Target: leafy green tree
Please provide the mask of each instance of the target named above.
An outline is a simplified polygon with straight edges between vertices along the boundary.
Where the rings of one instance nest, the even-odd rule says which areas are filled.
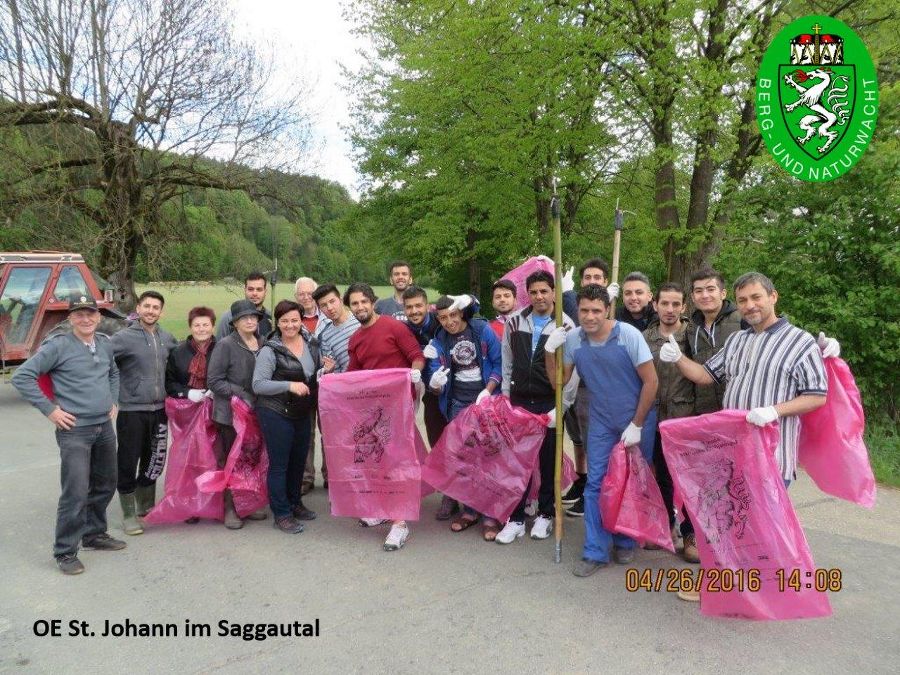
[[[0,139],[4,153],[14,153],[31,144],[0,185],[0,207],[6,217],[40,204],[55,212],[73,211],[98,234],[100,272],[124,290],[123,306],[134,304],[133,266],[149,239],[165,240],[168,234],[161,213],[166,203],[200,187],[255,191],[260,174],[247,167],[296,166],[303,153],[308,124],[303,105],[303,86],[289,87],[286,94],[273,88],[270,63],[252,48],[234,37],[225,0],[62,0],[50,3],[39,0],[19,0],[0,4]],[[34,143],[35,134],[10,133],[16,129],[34,130],[50,142]]]

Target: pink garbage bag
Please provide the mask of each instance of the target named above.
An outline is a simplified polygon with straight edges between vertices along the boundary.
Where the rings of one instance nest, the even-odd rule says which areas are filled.
[[[823,360],[828,378],[828,392],[825,406],[802,416],[798,455],[799,463],[822,492],[871,508],[876,501],[876,486],[863,437],[865,421],[860,393],[847,363],[838,357]]]
[[[198,488],[205,492],[221,492],[227,488],[231,491],[237,516],[243,518],[268,505],[267,475],[269,463],[263,436],[256,415],[250,406],[237,397],[232,397],[231,402],[233,423],[236,433],[236,438],[230,449],[224,469],[205,473],[197,479]]]
[[[213,448],[217,431],[211,419],[212,400],[208,398],[199,403],[194,403],[186,399],[167,398],[165,404],[170,430],[171,444],[168,454],[165,478],[165,493],[162,499],[142,520],[146,524],[180,523],[191,517],[222,520],[224,512],[222,492],[203,492],[196,486],[196,479],[207,472],[218,470]]]
[[[554,262],[545,256],[537,256],[526,259],[526,261],[503,276],[502,279],[507,279],[513,282],[516,286],[517,291],[516,296],[516,309],[520,309],[530,304],[528,293],[525,284],[527,277],[534,272],[541,270],[548,271],[552,276],[555,272]]]
[[[601,486],[600,504],[602,524],[607,530],[630,537],[642,545],[651,543],[675,553],[667,511],[657,482],[648,464],[638,449],[627,449],[621,441],[612,449],[607,473]],[[610,494],[604,495],[605,489]]]
[[[419,456],[425,453],[424,443],[417,439],[409,370],[400,368],[369,371],[358,371],[327,375],[320,380],[318,405],[329,476],[329,495],[332,515],[365,518],[381,518],[395,520],[418,520],[422,495],[428,490],[422,486]]]
[[[628,465],[627,456],[624,450],[624,443],[620,442],[613,449],[610,454],[607,470],[600,487],[599,504],[600,513],[602,522],[607,529],[611,529],[609,524],[617,522],[628,478]]]
[[[478,405],[472,405],[463,410],[444,430],[440,439],[426,460],[422,472],[423,479],[439,491],[460,501],[479,512],[502,521],[507,520],[524,493],[546,431],[546,416],[533,414],[521,408],[513,407],[505,396],[494,396]]]
[[[704,575],[701,588],[701,612],[707,615],[762,620],[807,618],[830,616],[831,608],[826,594],[804,585],[815,576],[815,566],[805,537],[787,493],[774,456],[779,440],[777,424],[758,427],[746,421],[746,411],[726,410],[701,416],[667,420],[659,424],[665,458],[676,487],[676,500],[687,509],[697,533],[697,542]],[[784,581],[796,570],[803,581],[799,590],[779,586],[779,570]]]

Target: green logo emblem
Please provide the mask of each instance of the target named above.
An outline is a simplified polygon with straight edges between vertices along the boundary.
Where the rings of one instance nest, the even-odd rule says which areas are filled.
[[[761,136],[778,164],[801,180],[814,181],[833,180],[850,169],[864,152],[874,132],[878,110],[878,87],[874,66],[862,41],[841,21],[825,16],[807,16],[793,22],[780,32],[765,53],[756,82],[756,111]]]

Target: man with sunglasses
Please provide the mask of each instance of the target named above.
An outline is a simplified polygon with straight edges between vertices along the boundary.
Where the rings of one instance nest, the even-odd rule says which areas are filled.
[[[92,297],[78,296],[69,301],[69,316],[72,332],[53,336],[44,341],[38,352],[16,370],[11,381],[21,395],[45,415],[55,426],[61,461],[60,473],[61,493],[58,505],[55,543],[53,553],[59,568],[65,574],[79,574],[85,570],[78,557],[79,542],[85,550],[119,550],[125,548],[125,543],[107,535],[106,509],[116,489],[117,481],[116,439],[112,424],[119,393],[119,374],[109,336],[95,332],[102,318],[96,302]],[[52,390],[49,397],[42,391],[37,379],[48,374]]]

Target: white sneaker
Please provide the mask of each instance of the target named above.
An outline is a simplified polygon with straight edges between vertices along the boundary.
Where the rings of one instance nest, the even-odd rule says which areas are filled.
[[[542,515],[536,518],[533,524],[530,536],[533,539],[541,540],[550,537],[553,520]]]
[[[512,543],[515,539],[523,537],[525,533],[525,524],[522,522],[509,521],[495,538],[495,541],[499,544],[507,544]]]
[[[537,500],[530,500],[526,505],[524,510],[526,516],[530,517],[534,517],[537,512],[537,504],[538,504]]]
[[[386,537],[383,547],[384,551],[394,551],[402,548],[409,536],[409,529],[406,525],[394,524]]]
[[[359,525],[362,527],[375,527],[382,524],[389,522],[385,519],[371,518],[361,518],[359,521]]]

